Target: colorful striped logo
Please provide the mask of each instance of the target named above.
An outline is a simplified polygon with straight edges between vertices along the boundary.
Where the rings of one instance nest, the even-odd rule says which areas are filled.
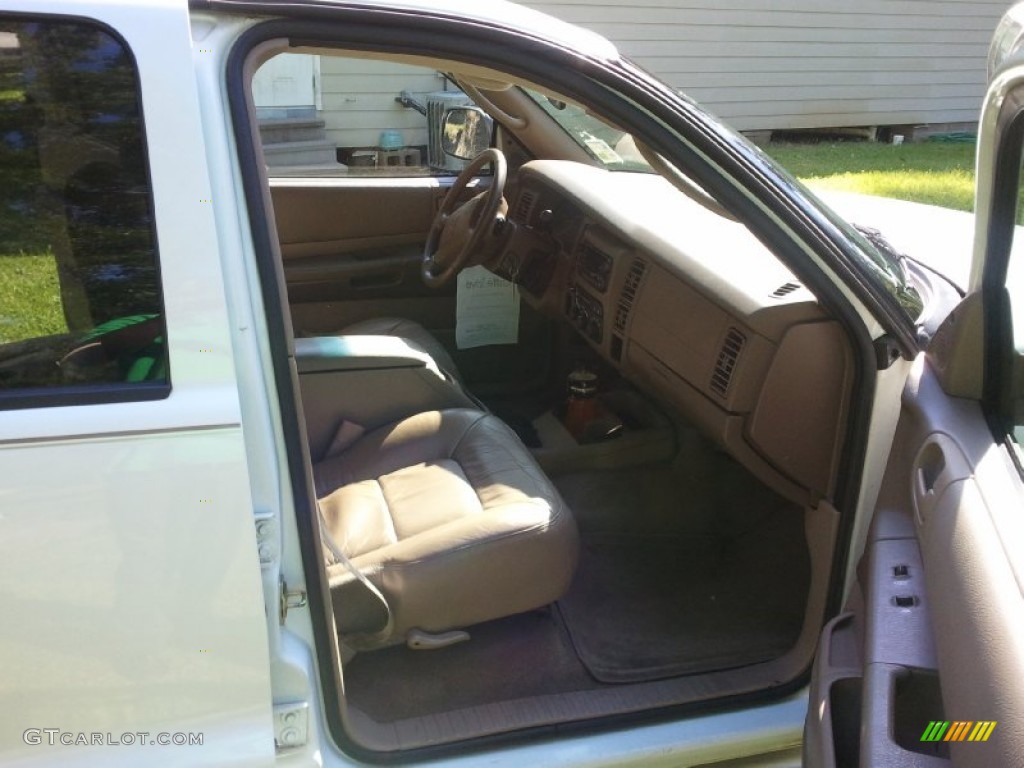
[[[987,741],[991,735],[997,723],[996,721],[930,721],[921,737],[921,742],[936,742],[940,741],[953,742],[961,742],[965,741],[982,742]]]

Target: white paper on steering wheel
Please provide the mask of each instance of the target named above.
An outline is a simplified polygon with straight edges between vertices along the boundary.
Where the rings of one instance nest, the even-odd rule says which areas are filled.
[[[456,345],[460,350],[488,345],[517,343],[520,307],[519,291],[515,284],[498,276],[480,265],[462,270],[457,279],[456,334]]]

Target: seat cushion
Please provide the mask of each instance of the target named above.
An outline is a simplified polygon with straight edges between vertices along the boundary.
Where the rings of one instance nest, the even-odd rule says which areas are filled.
[[[579,546],[573,517],[553,486],[512,431],[495,416],[468,408],[422,413],[367,433],[346,451],[315,466],[315,483],[328,534],[356,567],[370,579],[386,597],[395,621],[391,640],[400,641],[412,627],[438,633],[550,604],[565,592],[574,571]],[[379,629],[381,616],[364,588],[340,565],[328,566],[336,621],[341,634]]]
[[[438,367],[457,381],[461,381],[461,377],[452,357],[442,344],[420,324],[404,318],[380,317],[361,321],[350,325],[339,331],[339,335],[365,335],[398,336],[416,344],[432,357]]]

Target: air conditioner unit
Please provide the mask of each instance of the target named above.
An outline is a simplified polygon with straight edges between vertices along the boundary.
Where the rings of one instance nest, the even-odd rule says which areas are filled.
[[[457,173],[465,167],[468,161],[458,159],[445,154],[442,148],[442,129],[445,115],[448,110],[454,107],[472,105],[472,100],[460,91],[439,91],[426,94],[426,111],[428,135],[427,154],[427,162],[429,167],[435,170],[450,171]]]

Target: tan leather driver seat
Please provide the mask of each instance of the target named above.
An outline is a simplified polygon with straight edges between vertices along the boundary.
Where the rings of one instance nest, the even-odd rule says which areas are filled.
[[[345,327],[338,335],[379,335],[400,337],[416,344],[432,357],[437,366],[457,381],[461,382],[461,376],[450,354],[436,338],[420,324],[409,319],[390,317],[380,317],[360,321]]]
[[[342,635],[377,632],[383,622],[379,604],[343,563],[332,562],[330,549],[336,547],[382,592],[394,621],[389,635],[375,639],[376,644],[400,643],[412,629],[438,633],[541,607],[558,599],[568,587],[577,562],[578,540],[575,522],[559,494],[509,427],[495,416],[470,408],[421,413],[368,432],[343,452],[319,462],[314,469],[316,489],[330,547],[324,547],[338,632]]]

